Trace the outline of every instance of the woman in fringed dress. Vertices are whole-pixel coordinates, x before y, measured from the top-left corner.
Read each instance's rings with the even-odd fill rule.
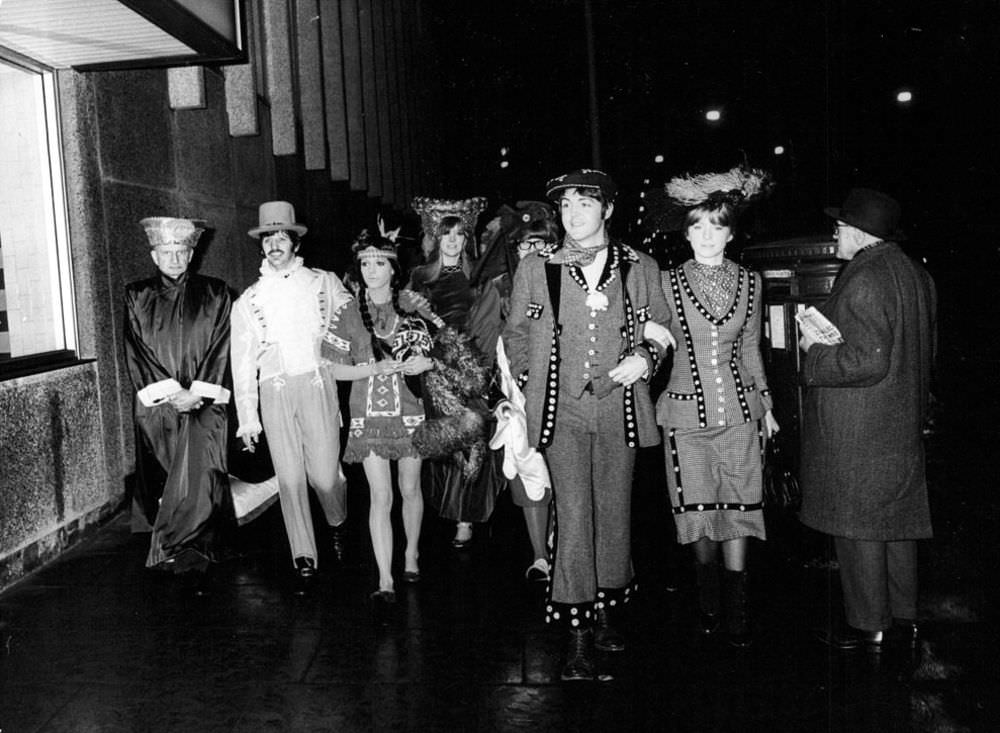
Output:
[[[396,461],[406,543],[403,579],[411,584],[419,581],[419,539],[423,513],[423,500],[420,481],[421,460],[410,439],[414,431],[425,419],[416,376],[433,368],[434,362],[427,354],[432,345],[428,324],[442,323],[426,309],[418,312],[411,298],[399,297],[400,275],[395,243],[388,235],[374,236],[363,230],[353,245],[357,296],[334,315],[324,341],[324,355],[334,363],[334,374],[338,380],[352,381],[348,438],[343,458],[344,463],[362,463],[371,493],[369,526],[379,576],[378,589],[371,595],[377,610],[384,611],[396,601],[392,571],[393,533],[390,515],[393,501],[391,462]]]

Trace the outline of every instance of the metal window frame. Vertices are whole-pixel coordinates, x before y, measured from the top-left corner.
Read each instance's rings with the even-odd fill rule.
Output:
[[[44,254],[51,257],[57,297],[53,305],[54,315],[61,320],[62,348],[50,351],[15,357],[0,362],[0,381],[81,363],[77,353],[77,322],[69,228],[69,217],[62,146],[61,118],[55,70],[8,49],[0,48],[0,62],[40,77],[42,89],[43,119],[49,188],[49,200],[45,216],[51,239],[45,243],[49,251]]]

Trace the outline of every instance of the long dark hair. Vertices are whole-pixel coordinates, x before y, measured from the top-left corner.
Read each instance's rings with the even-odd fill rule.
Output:
[[[368,307],[367,287],[361,269],[359,253],[372,247],[383,252],[392,269],[392,275],[390,279],[391,301],[393,310],[398,317],[403,317],[398,301],[402,275],[396,252],[396,246],[394,242],[378,235],[373,235],[364,229],[358,236],[351,248],[355,255],[351,271],[352,276],[357,284],[357,298],[363,325],[370,335],[372,350],[377,362],[387,357],[382,345],[381,339],[376,335],[373,320]]]

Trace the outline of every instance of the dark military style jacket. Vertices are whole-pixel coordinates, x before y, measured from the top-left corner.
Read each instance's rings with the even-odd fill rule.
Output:
[[[579,397],[587,388],[601,398],[619,393],[624,405],[625,423],[608,429],[621,430],[624,447],[650,446],[660,442],[647,383],[661,356],[656,346],[642,338],[642,324],[649,320],[670,328],[670,313],[661,287],[659,270],[653,259],[615,241],[609,245],[607,262],[596,289],[607,298],[606,310],[596,309],[587,305],[588,292],[581,270],[578,266],[551,264],[549,259],[556,250],[552,249],[528,257],[519,265],[515,278],[509,315],[503,336],[512,371],[525,393],[529,443],[542,449],[549,445],[557,425],[559,396]],[[625,356],[635,353],[645,357],[651,367],[646,379],[625,388],[615,383],[606,375]]]

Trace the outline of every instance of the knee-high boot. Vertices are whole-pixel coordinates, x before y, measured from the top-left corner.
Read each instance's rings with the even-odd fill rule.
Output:
[[[699,629],[704,634],[711,634],[718,630],[720,621],[720,588],[719,567],[716,562],[704,563],[695,561],[695,565],[698,594],[699,614]]]
[[[724,583],[726,628],[729,643],[734,646],[744,648],[750,645],[752,641],[749,618],[748,583],[748,571],[725,570],[726,579]]]

